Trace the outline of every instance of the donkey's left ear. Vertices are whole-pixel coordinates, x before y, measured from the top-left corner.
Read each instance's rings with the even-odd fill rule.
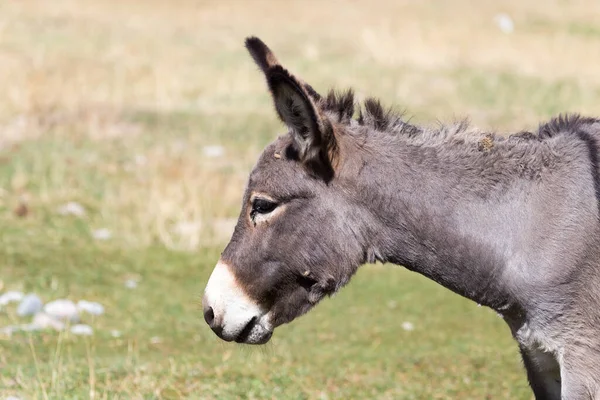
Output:
[[[268,47],[259,38],[248,38],[245,45],[257,64],[265,74],[270,91],[274,101],[276,110],[280,118],[288,127],[292,135],[299,160],[314,174],[328,180],[333,177],[333,162],[337,147],[332,127],[327,118],[319,113],[319,109],[314,102],[318,100],[318,94],[310,87],[295,77],[282,67]]]

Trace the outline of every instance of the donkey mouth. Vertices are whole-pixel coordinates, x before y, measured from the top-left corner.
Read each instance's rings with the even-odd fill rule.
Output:
[[[234,342],[242,344],[251,344],[258,345],[267,343],[270,339],[272,337],[273,331],[267,329],[261,325],[256,317],[253,317],[239,334],[235,337]]]
[[[246,325],[240,333],[234,339],[236,343],[245,343],[250,337],[256,325],[256,317],[253,317]]]

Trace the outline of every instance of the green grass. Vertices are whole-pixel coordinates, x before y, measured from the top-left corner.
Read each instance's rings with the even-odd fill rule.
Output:
[[[158,247],[141,250],[124,250],[73,237],[66,238],[60,243],[49,244],[32,234],[29,240],[4,242],[1,253],[4,285],[40,294],[46,300],[62,297],[100,301],[107,307],[105,316],[83,319],[95,327],[95,335],[89,339],[51,332],[17,335],[0,340],[1,394],[23,393],[35,398],[87,398],[93,390],[98,398],[290,398],[416,398],[527,398],[528,390],[516,350],[502,321],[494,313],[470,303],[403,269],[389,266],[364,267],[346,289],[294,323],[278,329],[272,342],[264,348],[224,344],[205,326],[200,313],[200,289],[210,273],[219,251],[203,249],[194,254],[177,253]],[[2,326],[17,320],[12,307],[0,317]],[[137,289],[127,289],[123,282],[132,275],[141,280]],[[414,323],[414,331],[402,330],[403,321]],[[112,338],[111,330],[121,330],[122,337]]]
[[[0,82],[6,90],[0,98],[0,293],[10,289],[36,293],[46,301],[62,297],[99,301],[106,306],[106,315],[83,321],[95,327],[94,337],[84,338],[51,331],[0,337],[0,399],[11,394],[27,399],[532,399],[517,348],[501,318],[398,266],[364,266],[345,289],[293,323],[277,329],[271,342],[263,348],[222,343],[202,321],[200,300],[204,285],[230,234],[247,176],[262,148],[281,132],[262,77],[243,48],[243,38],[252,33],[264,38],[285,65],[320,91],[352,86],[361,98],[370,94],[407,111],[418,122],[432,123],[470,116],[476,126],[502,131],[529,129],[558,112],[574,111],[597,115],[600,108],[600,83],[596,2],[471,2],[467,0],[404,2],[321,2],[318,8],[301,1],[261,1],[253,8],[242,2],[190,1],[167,3],[134,0],[83,2],[72,0],[41,2],[0,2]],[[87,209],[84,218],[59,216],[56,209],[68,201],[77,201]],[[506,12],[515,20],[515,32],[503,35],[492,21],[497,12]],[[29,321],[18,319],[13,306],[0,311],[0,327]],[[202,154],[205,145],[223,145],[224,156],[210,159]],[[93,240],[92,230],[108,227],[114,236],[108,241]],[[179,223],[197,224],[198,230],[181,234],[175,229]],[[13,210],[26,203],[28,214],[19,218]],[[125,280],[140,279],[138,289],[125,288]],[[414,324],[413,332],[402,329],[405,321]]]

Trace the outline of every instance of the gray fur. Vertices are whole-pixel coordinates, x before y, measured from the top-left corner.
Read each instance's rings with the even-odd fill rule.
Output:
[[[378,261],[394,263],[424,275],[454,292],[497,311],[504,317],[521,349],[529,380],[537,399],[600,399],[600,149],[600,120],[574,116],[555,119],[540,126],[537,132],[516,134],[507,138],[470,128],[467,123],[430,128],[412,125],[399,115],[385,110],[373,99],[358,106],[350,93],[321,97],[298,79],[294,88],[304,90],[305,106],[313,109],[316,120],[303,121],[313,130],[307,148],[298,148],[298,135],[293,130],[267,147],[250,175],[238,224],[222,258],[227,261],[250,296],[272,311],[275,326],[289,322],[347,283],[361,264]],[[250,217],[252,192],[266,194],[286,209],[267,223],[256,226]],[[305,153],[331,168],[332,174],[323,177],[318,166],[305,163]],[[357,120],[351,119],[357,106],[361,110]],[[287,93],[271,85],[273,93]]]

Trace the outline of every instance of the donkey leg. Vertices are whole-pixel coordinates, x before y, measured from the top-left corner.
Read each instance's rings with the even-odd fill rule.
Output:
[[[537,350],[531,350],[520,347],[521,353],[526,370],[529,383],[534,393],[536,400],[561,400],[561,379],[556,377],[555,368],[558,368],[558,364],[548,365],[548,357]]]

